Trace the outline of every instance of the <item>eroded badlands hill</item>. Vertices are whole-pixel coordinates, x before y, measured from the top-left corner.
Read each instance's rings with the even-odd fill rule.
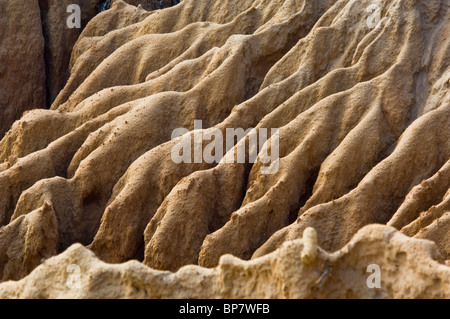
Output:
[[[3,0],[0,4],[0,87],[0,139],[9,130],[14,121],[20,119],[24,111],[36,108],[44,108],[52,103],[65,84],[69,76],[69,65],[72,49],[79,36],[81,31],[86,25],[99,11],[109,8],[111,1],[87,0]],[[148,10],[154,10],[177,4],[178,0],[126,0],[129,4],[139,5]],[[80,9],[80,26],[75,28],[69,28],[66,21],[70,19],[72,12],[71,5],[78,5]]]
[[[243,261],[228,255],[223,256],[215,269],[208,269],[195,266],[185,266],[175,273],[153,270],[136,261],[130,261],[119,266],[107,264],[97,259],[91,251],[78,244],[72,246],[65,252],[47,261],[21,281],[15,282],[11,281],[0,285],[0,297],[5,298],[359,298],[363,297],[370,298],[450,298],[450,284],[449,267],[441,264],[434,260],[438,255],[435,245],[431,242],[408,238],[391,228],[383,226],[367,226],[361,230],[344,249],[332,254],[328,254],[319,248],[316,256],[309,264],[302,261],[300,252],[304,251],[308,243],[301,239],[287,242],[277,251],[252,261]],[[366,266],[375,263],[383,269],[381,289],[368,289]],[[78,273],[70,269],[76,265]],[[398,280],[401,273],[402,280]]]
[[[16,122],[0,143],[0,231],[0,279],[24,280],[0,284],[0,296],[13,297],[380,297],[448,297],[450,268],[444,264],[450,257],[450,0],[314,0],[225,0],[217,1],[185,0],[172,8],[151,12],[115,0],[111,8],[92,19],[76,43],[71,58],[69,79],[49,110],[32,110]],[[218,130],[225,135],[227,128],[279,128],[279,170],[274,174],[261,174],[262,160],[253,163],[175,163],[170,155],[176,144],[194,132],[194,120],[202,120],[204,135]],[[300,239],[307,226],[316,229],[319,247],[317,259],[310,264],[299,258],[305,241]],[[93,272],[80,291],[65,286],[67,266],[73,263]],[[384,273],[382,289],[377,292],[366,288],[367,265],[378,264]],[[186,128],[191,132],[173,141],[170,136],[175,128]],[[375,3],[380,11],[380,23],[372,25],[373,12],[367,9]],[[327,284],[322,277],[330,265],[334,274]],[[232,152],[249,139],[249,135],[235,142]],[[178,271],[174,275],[145,268]],[[364,226],[376,223],[395,227],[401,234],[388,226]],[[139,260],[116,266],[103,263],[123,263],[133,259]],[[221,256],[231,254],[247,261]],[[191,264],[212,268],[182,267]]]

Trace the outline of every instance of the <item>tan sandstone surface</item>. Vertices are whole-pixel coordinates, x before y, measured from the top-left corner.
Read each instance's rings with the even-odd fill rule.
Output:
[[[186,0],[170,8],[150,12],[118,0],[108,9],[91,20],[78,38],[70,57],[70,76],[49,109],[30,110],[15,123],[0,142],[0,239],[0,281],[15,280],[0,284],[0,297],[78,297],[295,298],[450,298],[450,280],[450,0]],[[279,128],[279,168],[275,174],[262,174],[265,164],[260,151],[256,163],[206,163],[174,163],[171,150],[183,139],[194,135],[194,120],[202,120],[204,135],[233,128]],[[381,266],[381,289],[368,289],[366,268],[372,264]],[[70,264],[81,267],[82,289],[72,289],[67,285]],[[379,25],[369,26],[367,8],[375,3],[380,9]],[[250,139],[249,133],[228,150],[223,142],[223,154],[231,154]],[[172,130],[185,127],[191,132],[171,140]]]
[[[60,255],[46,261],[27,277],[17,282],[8,282],[0,285],[0,298],[362,298],[450,298],[450,269],[433,259],[439,254],[432,242],[408,238],[394,229],[384,226],[367,226],[358,232],[351,242],[337,252],[330,254],[316,247],[318,256],[309,263],[303,262],[300,256],[306,245],[304,238],[284,243],[279,250],[260,258],[250,261],[243,261],[230,255],[222,256],[217,267],[210,269],[193,266],[182,267],[178,272],[158,271],[147,267],[136,261],[130,261],[120,265],[107,264],[101,261],[89,250],[76,243]],[[380,289],[368,289],[366,266],[375,263],[383,269]],[[68,270],[75,265],[79,268],[79,275]],[[74,275],[80,280],[78,285],[73,284]]]
[[[37,0],[5,0],[0,2],[0,139],[18,117],[26,110],[45,107],[46,103],[44,45],[39,5]]]
[[[15,120],[19,119],[24,111],[37,108],[44,108],[52,103],[69,78],[70,73],[69,64],[73,47],[84,27],[98,12],[98,0],[5,0],[0,3],[0,111],[0,139],[5,134]],[[73,11],[68,11],[68,7],[75,4],[79,6],[81,11],[81,28],[67,28],[67,21]],[[137,6],[142,4],[146,10],[154,10],[174,5],[173,1],[164,1],[160,5],[153,1],[141,0],[127,0],[127,2]],[[131,20],[137,14],[130,14]]]

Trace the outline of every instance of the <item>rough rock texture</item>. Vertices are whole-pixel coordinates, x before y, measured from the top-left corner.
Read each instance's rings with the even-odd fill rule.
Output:
[[[38,0],[1,0],[0,5],[0,138],[4,136],[5,132],[10,129],[12,122],[21,117],[23,112],[30,109],[45,107],[46,103],[44,45]]]
[[[46,261],[23,280],[16,282],[8,282],[0,285],[0,298],[450,298],[450,268],[441,264],[434,259],[439,254],[433,242],[411,239],[391,228],[384,226],[367,226],[358,232],[351,242],[339,251],[330,254],[315,246],[317,257],[309,263],[303,263],[300,254],[305,248],[305,240],[300,239],[286,243],[277,251],[252,261],[243,261],[230,255],[222,256],[218,266],[212,269],[207,269],[196,266],[185,266],[175,273],[153,270],[136,261],[132,261],[119,265],[106,264],[95,257],[93,253],[81,245],[75,244],[58,256]],[[367,271],[368,265],[379,264],[381,271],[381,288],[368,289],[367,280],[371,273]]]
[[[42,207],[26,215],[20,217],[10,224],[0,229],[0,278],[4,280],[13,279],[19,279],[26,275],[42,262],[42,259],[48,258],[55,254],[58,240],[56,220],[53,210],[47,203]]]
[[[82,30],[86,25],[89,20],[97,14],[96,5],[98,0],[57,0],[39,0],[39,4],[41,9],[42,27],[45,38],[45,53],[47,80],[47,97],[49,105],[54,100],[59,92],[64,86],[69,76],[69,63],[72,49]],[[80,6],[81,12],[81,28],[67,28],[67,20],[71,12],[67,13],[67,7],[72,4],[76,4]]]
[[[345,246],[360,229],[369,224],[389,224],[409,236],[432,240],[441,257],[428,269],[406,264],[410,276],[392,278],[379,297],[427,297],[448,296],[448,268],[442,264],[449,260],[450,142],[450,0],[242,0],[186,0],[171,8],[151,12],[114,0],[110,9],[95,17],[85,28],[73,50],[70,64],[71,76],[49,110],[33,110],[22,116],[0,142],[0,223],[7,227],[44,206],[55,216],[56,254],[79,242],[105,262],[122,263],[134,258],[155,269],[175,271],[190,263],[214,269],[200,270],[211,289],[210,296],[217,296],[214,274],[221,271],[220,258],[227,253],[248,261],[230,262],[241,267],[274,267],[271,258],[285,260],[288,274],[296,274],[295,261],[283,256],[289,247],[296,247],[306,228],[314,227],[319,247],[335,254],[321,254],[325,261],[349,249],[353,264],[364,251]],[[193,134],[252,128],[279,128],[279,170],[270,176],[260,173],[265,165],[259,156],[256,164],[205,163],[175,164],[170,155],[177,142]],[[131,266],[141,270],[150,281],[168,274],[153,272],[135,262],[120,266],[109,266],[98,261],[86,249],[76,245],[20,283],[1,286],[5,294],[15,294],[7,287],[23,287],[23,296],[38,294],[29,288],[34,276],[59,272],[71,259],[99,265],[97,276],[118,282],[113,296],[131,296],[134,290],[121,286],[119,277]],[[394,230],[377,227],[361,233],[354,240],[379,252],[377,262],[386,269],[405,262],[405,254],[395,252],[405,245],[425,254],[421,247],[430,243],[391,234]],[[337,284],[322,292],[294,292],[284,295],[280,287],[269,289],[268,296],[324,297],[377,296],[356,287],[339,289]],[[170,278],[170,286],[161,286],[148,296],[167,296],[177,287],[179,295],[200,296],[200,290],[180,272]],[[370,28],[368,7],[375,3],[380,7],[380,22]],[[364,274],[348,261],[333,268],[357,277]],[[403,239],[389,241],[389,250],[371,239],[390,235]],[[102,296],[100,281],[93,288],[82,291],[80,296]],[[243,279],[241,291],[229,292],[229,296],[254,296]],[[183,127],[192,132],[171,141],[172,130]],[[249,139],[249,134],[224,151],[230,155]],[[67,292],[43,288],[43,297]],[[203,120],[203,129],[194,133],[194,120]],[[308,264],[312,253],[307,249],[303,258]],[[233,280],[239,282],[241,271],[235,271]],[[266,277],[254,278],[263,286]],[[62,284],[65,277],[54,279]],[[39,247],[32,255],[41,253]],[[37,266],[31,263],[25,269]]]
[[[82,31],[86,25],[99,11],[99,0],[65,0],[61,1],[49,0],[39,0],[39,4],[41,9],[42,22],[46,42],[45,51],[45,56],[47,71],[47,97],[49,105],[53,102],[61,89],[63,89],[70,74],[69,63],[73,47]],[[165,8],[179,3],[179,1],[164,1],[160,4],[159,1],[135,0],[124,0],[128,3],[137,6],[141,5],[141,8],[128,8],[127,14],[132,16],[137,14],[131,12],[137,10],[142,14],[144,9],[150,11]],[[80,6],[81,12],[81,29],[73,28],[71,29],[66,26],[66,21],[70,13],[67,13],[67,7],[72,4],[76,4]]]
[[[73,47],[85,26],[98,12],[98,0],[5,0],[0,3],[0,126],[0,138],[10,128],[13,122],[21,117],[23,112],[32,109],[49,107],[68,80],[70,73],[69,64]],[[72,12],[67,12],[68,6],[74,4],[79,5],[81,10],[81,28],[67,28],[67,20]],[[156,10],[177,4],[177,1],[150,2],[145,0],[125,0],[137,6],[142,4],[146,10]],[[138,10],[142,15],[143,8],[128,8],[127,14],[137,15],[129,12]]]
[[[136,6],[141,5],[143,9],[149,11],[167,8],[175,5],[181,2],[179,1],[181,0],[126,0],[126,2],[132,5]]]

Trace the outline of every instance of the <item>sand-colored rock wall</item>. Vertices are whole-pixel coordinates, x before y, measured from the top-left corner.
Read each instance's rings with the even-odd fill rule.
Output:
[[[450,214],[450,0],[241,0],[185,0],[172,8],[150,12],[118,0],[112,2],[111,8],[92,19],[79,37],[71,54],[70,77],[48,110],[32,110],[17,121],[0,142],[0,226],[0,238],[9,238],[43,227],[45,234],[37,236],[29,252],[26,240],[16,239],[19,259],[3,261],[3,279],[25,279],[0,285],[0,296],[15,297],[286,297],[290,298],[339,297],[429,298],[449,296],[448,274]],[[255,163],[229,163],[226,159],[251,139],[250,133],[234,142],[230,150],[223,141],[221,162],[175,163],[171,153],[182,139],[235,129],[279,129],[279,157],[275,174],[264,174],[263,147]],[[65,268],[72,263],[91,270],[91,281],[83,281],[84,289],[75,292],[66,287]],[[302,260],[303,232],[310,227],[315,228],[320,253],[310,266],[308,252]],[[366,267],[371,263],[378,264],[385,275],[383,289],[376,292],[366,288]],[[38,265],[36,255],[55,255],[26,277]],[[179,127],[189,130],[184,136],[172,140],[172,132]],[[333,270],[333,279],[319,279],[329,265]],[[15,263],[21,266],[15,275],[8,272]],[[202,120],[202,130],[194,130],[194,122]],[[368,9],[375,4],[380,20]],[[39,291],[30,285],[39,278]],[[201,152],[208,148],[208,141],[202,142]],[[397,278],[400,267],[405,275]],[[252,156],[246,147],[246,159]]]

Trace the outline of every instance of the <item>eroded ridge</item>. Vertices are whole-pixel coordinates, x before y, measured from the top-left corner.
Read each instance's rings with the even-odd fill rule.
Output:
[[[107,264],[100,260],[89,250],[79,244],[75,244],[59,255],[48,260],[37,268],[27,277],[19,281],[0,284],[0,298],[201,298],[402,298],[450,298],[450,268],[439,263],[439,252],[433,242],[409,238],[389,226],[373,225],[362,228],[345,247],[331,254],[316,246],[316,258],[306,263],[302,261],[301,252],[308,248],[308,239],[301,238],[284,243],[277,251],[251,261],[244,261],[230,255],[222,256],[217,267],[210,269],[194,266],[184,266],[175,273],[151,269],[136,261],[131,261],[118,265]],[[382,270],[381,286],[377,289],[370,289],[367,283],[369,273],[367,271],[368,265],[378,265]],[[398,272],[411,280],[399,280]],[[410,282],[414,277],[414,285]]]
[[[80,36],[71,55],[71,76],[49,110],[33,110],[24,115],[0,141],[0,203],[0,237],[9,239],[44,226],[46,235],[36,235],[31,248],[24,239],[16,253],[31,258],[9,259],[0,249],[0,272],[5,280],[22,278],[42,262],[40,258],[67,252],[53,260],[83,257],[87,263],[95,262],[90,252],[79,246],[65,250],[75,243],[81,243],[104,262],[122,263],[134,258],[154,269],[175,271],[190,263],[214,269],[200,271],[213,281],[222,255],[230,254],[245,260],[262,257],[250,262],[235,261],[243,267],[269,267],[270,260],[295,244],[309,226],[315,229],[318,245],[324,250],[338,254],[363,226],[376,223],[395,227],[406,235],[434,241],[443,262],[449,258],[450,142],[450,27],[449,0],[344,1],[340,0],[231,0],[213,1],[185,0],[173,7],[151,13],[119,1],[114,1],[111,8],[93,19]],[[275,174],[262,174],[260,156],[255,163],[174,163],[170,153],[183,137],[171,139],[172,130],[186,127],[193,136],[195,120],[203,121],[202,134],[234,128],[279,128],[279,168]],[[378,24],[370,26],[368,6],[377,5],[380,13]],[[117,268],[101,263],[102,272],[125,271],[126,267],[145,267],[135,262]],[[313,296],[367,296],[366,292],[353,290]],[[249,135],[235,141],[231,151],[224,146],[223,153],[233,152],[250,139]],[[439,283],[435,295],[448,293],[448,283]],[[252,296],[243,283],[242,292],[230,292],[230,296]],[[169,275],[143,269],[156,278]],[[22,269],[14,275],[8,270],[16,264]],[[160,296],[174,288],[161,286]],[[423,241],[403,240],[413,246]],[[383,297],[392,296],[392,290],[385,290]],[[307,297],[311,292],[288,295]],[[448,270],[435,265],[436,273]],[[387,228],[372,228],[385,234]],[[283,296],[275,289],[272,296]]]

